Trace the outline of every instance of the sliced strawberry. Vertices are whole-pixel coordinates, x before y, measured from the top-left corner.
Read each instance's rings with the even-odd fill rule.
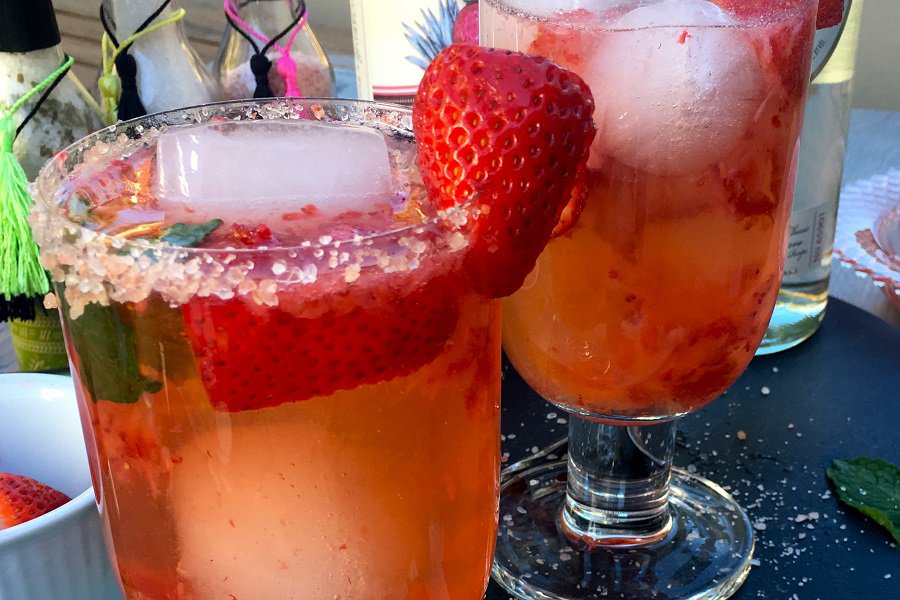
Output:
[[[47,513],[71,500],[68,496],[44,484],[26,476],[8,473],[0,473],[0,530],[28,521]]]
[[[836,26],[842,22],[845,8],[845,4],[844,0],[819,0],[818,10],[816,24],[816,29],[824,29]]]
[[[479,10],[477,1],[473,2],[468,2],[460,11],[453,25],[452,32],[452,39],[453,43],[462,43],[477,44],[479,40]]]
[[[253,227],[237,223],[231,225],[231,235],[234,241],[239,244],[248,247],[256,247],[269,245],[278,243],[274,237],[270,228],[264,224],[260,224]]]
[[[454,44],[440,53],[427,69],[413,106],[414,133],[418,144],[418,158],[423,180],[432,197],[442,207],[465,202],[474,197],[481,214],[475,224],[466,267],[478,291],[490,297],[508,296],[520,287],[552,233],[584,172],[589,149],[595,133],[592,117],[594,105],[590,91],[581,78],[545,59],[509,51]]]
[[[432,361],[442,352],[458,321],[458,272],[433,275],[414,271],[407,273],[391,273],[378,281],[339,286],[340,292],[322,293],[314,299],[315,287],[294,286],[279,294],[280,307],[262,309],[242,296],[226,300],[215,298],[195,298],[182,307],[188,337],[196,355],[202,381],[216,410],[232,412],[257,409],[305,400],[405,375]]]
[[[586,204],[589,190],[592,186],[587,184],[588,175],[573,188],[570,200],[564,207],[560,215],[559,221],[553,230],[551,236],[556,237],[566,234],[573,228],[577,221]]]

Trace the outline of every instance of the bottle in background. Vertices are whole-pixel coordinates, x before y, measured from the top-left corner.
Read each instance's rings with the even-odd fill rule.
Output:
[[[306,97],[328,97],[334,94],[334,72],[331,64],[310,26],[305,20],[295,26],[301,29],[295,33],[290,26],[296,16],[294,4],[283,0],[250,0],[238,4],[238,16],[251,29],[243,33],[252,37],[258,48],[264,48],[273,37],[285,33],[266,54],[272,64],[268,74],[269,85],[274,96],[291,95],[281,64],[284,49],[293,61],[297,94]],[[254,48],[234,26],[228,23],[212,70],[219,82],[224,99],[239,99],[252,98],[256,84],[250,63]]]
[[[368,0],[350,0],[358,93],[360,98],[405,104],[410,104],[426,67],[441,50],[452,43],[466,41],[478,44],[478,0],[397,0],[388,6]]]
[[[208,103],[219,99],[220,95],[217,83],[189,43],[182,20],[164,26],[136,40],[129,50],[137,65],[137,85],[140,98],[148,114],[182,107]],[[161,0],[103,0],[103,6],[116,37],[121,41],[134,34],[145,20],[159,7]],[[177,8],[176,3],[172,1],[150,25],[169,19]]]
[[[853,78],[858,46],[863,0],[831,0],[838,9],[843,8],[841,22],[828,21],[821,11],[814,46],[811,83],[809,90],[801,141],[798,170],[783,280],[773,315],[757,355],[770,354],[793,347],[811,336],[818,328],[825,314],[842,173],[852,101]],[[831,7],[831,17],[837,10]]]
[[[0,101],[7,108],[61,66],[64,59],[56,17],[50,0],[5,0],[0,7]],[[63,78],[18,135],[13,147],[13,154],[21,165],[29,181],[33,181],[41,167],[58,151],[101,127],[100,119],[89,107],[74,82],[74,73]],[[58,311],[46,311],[38,305],[35,320],[13,320],[8,324],[20,371],[53,371],[65,369],[68,365]],[[37,103],[37,97],[24,105],[14,116],[19,125]]]

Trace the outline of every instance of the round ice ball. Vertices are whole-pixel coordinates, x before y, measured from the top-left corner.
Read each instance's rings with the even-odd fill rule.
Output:
[[[624,15],[613,24],[614,30],[603,36],[586,65],[584,76],[594,93],[599,134],[592,150],[592,164],[608,155],[637,169],[657,175],[683,175],[698,171],[722,159],[744,134],[763,99],[762,73],[749,39],[720,8],[706,0],[664,0],[659,3],[638,8]]]

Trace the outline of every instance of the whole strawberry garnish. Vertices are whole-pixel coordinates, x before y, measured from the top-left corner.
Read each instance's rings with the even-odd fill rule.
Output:
[[[478,291],[490,297],[503,297],[519,289],[554,230],[567,203],[582,196],[574,192],[583,174],[595,130],[592,119],[594,103],[588,86],[578,76],[543,58],[513,52],[467,45],[452,45],[440,53],[426,70],[413,105],[414,134],[418,145],[418,159],[423,180],[432,197],[441,207],[473,201],[481,213],[475,224],[466,266]]]
[[[264,408],[308,399],[387,380],[410,373],[435,359],[443,350],[458,321],[459,274],[448,270],[444,274],[394,273],[370,285],[362,281],[350,286],[320,281],[308,288],[298,285],[279,292],[279,307],[260,307],[248,298],[195,298],[182,307],[188,337],[197,358],[199,373],[215,409],[231,412]]]
[[[8,473],[0,473],[0,530],[28,521],[47,513],[71,500],[68,496],[46,485],[26,476]]]
[[[457,17],[454,22],[452,30],[452,39],[453,43],[462,43],[477,44],[479,41],[479,12],[477,0],[468,0],[466,4],[459,12]]]

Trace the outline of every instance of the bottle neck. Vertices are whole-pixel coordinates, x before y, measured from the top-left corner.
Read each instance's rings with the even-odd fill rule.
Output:
[[[294,4],[280,0],[252,0],[238,8],[238,16],[257,31],[268,38],[280,34],[293,20],[295,16]]]

